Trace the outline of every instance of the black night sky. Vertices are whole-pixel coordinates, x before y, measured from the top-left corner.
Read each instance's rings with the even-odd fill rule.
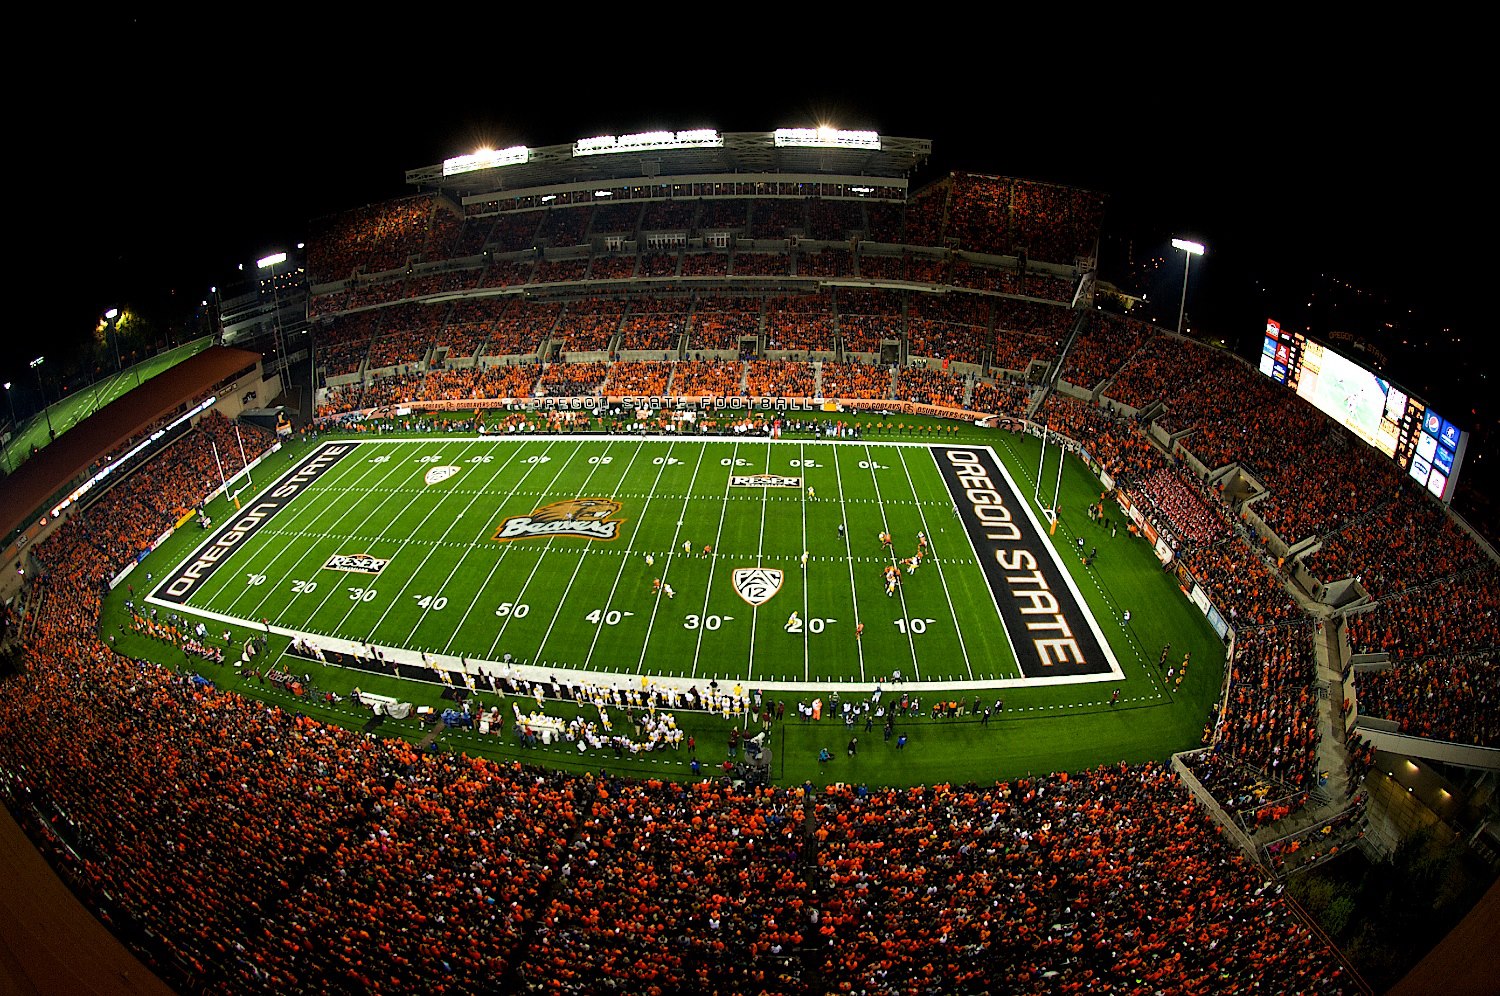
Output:
[[[958,168],[1084,186],[1108,194],[1100,277],[1161,303],[1161,320],[1174,323],[1182,270],[1173,235],[1205,242],[1209,255],[1195,262],[1187,309],[1193,330],[1249,354],[1268,315],[1323,338],[1346,331],[1388,356],[1395,378],[1475,434],[1463,475],[1470,486],[1488,478],[1496,446],[1493,362],[1479,344],[1484,263],[1464,247],[1488,239],[1481,131],[1470,118],[1479,70],[1450,40],[1427,51],[1424,25],[1364,25],[1356,47],[1342,29],[1310,33],[1307,25],[1216,28],[1229,42],[1170,32],[1061,19],[1030,25],[953,10],[860,28],[786,13],[741,29],[727,10],[700,19],[685,12],[634,13],[569,11],[552,24],[530,14],[480,25],[445,9],[442,21],[406,8],[381,27],[310,19],[288,7],[227,14],[109,14],[90,22],[29,25],[44,69],[12,103],[13,249],[22,314],[0,338],[0,377],[35,391],[27,359],[45,351],[55,378],[106,308],[122,304],[163,319],[190,309],[240,264],[305,237],[310,218],[404,194],[403,171],[486,145],[557,145],[591,134],[702,127],[746,132],[823,122],[934,141],[934,157],[915,185]]]

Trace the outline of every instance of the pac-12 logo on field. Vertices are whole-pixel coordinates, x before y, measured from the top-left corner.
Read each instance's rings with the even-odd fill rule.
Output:
[[[450,478],[459,472],[461,468],[457,466],[449,465],[429,468],[424,477],[425,484],[429,486],[440,483]]]
[[[493,538],[501,542],[519,539],[545,537],[575,537],[596,540],[612,540],[617,538],[622,519],[610,518],[621,510],[621,503],[613,499],[597,498],[577,498],[552,503],[538,508],[528,515],[510,517],[502,521]]]
[[[734,588],[741,598],[752,606],[758,606],[766,602],[780,590],[784,576],[780,569],[756,568],[735,568],[732,576]]]
[[[379,574],[390,561],[386,559],[375,558],[367,554],[357,554],[355,555],[334,555],[323,565],[323,569],[328,569],[354,573]]]

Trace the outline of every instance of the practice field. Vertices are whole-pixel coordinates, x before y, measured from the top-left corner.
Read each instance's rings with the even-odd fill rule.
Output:
[[[148,600],[218,621],[409,650],[450,661],[515,661],[574,671],[742,682],[769,688],[901,678],[910,683],[1009,687],[1118,681],[1128,674],[1113,646],[1129,647],[1121,621],[1101,591],[1078,588],[1079,563],[1057,547],[1020,485],[989,446],[805,441],[475,436],[328,441],[308,450],[290,470],[212,528],[198,548],[156,585]],[[1165,695],[1153,680],[1135,690],[1141,700]]]

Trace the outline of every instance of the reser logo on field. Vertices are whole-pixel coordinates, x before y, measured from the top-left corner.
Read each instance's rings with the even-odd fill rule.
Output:
[[[799,477],[791,477],[772,474],[756,474],[754,475],[736,475],[730,477],[730,485],[737,487],[763,487],[800,488],[803,480]]]
[[[577,498],[548,504],[534,510],[528,515],[510,517],[502,521],[493,538],[501,542],[530,538],[555,537],[571,537],[608,541],[617,538],[622,519],[609,518],[621,510],[622,504],[614,499],[600,498]]]
[[[334,555],[323,565],[323,569],[375,575],[379,574],[389,562],[388,558],[384,559],[376,558],[367,554],[356,554],[354,555]]]

